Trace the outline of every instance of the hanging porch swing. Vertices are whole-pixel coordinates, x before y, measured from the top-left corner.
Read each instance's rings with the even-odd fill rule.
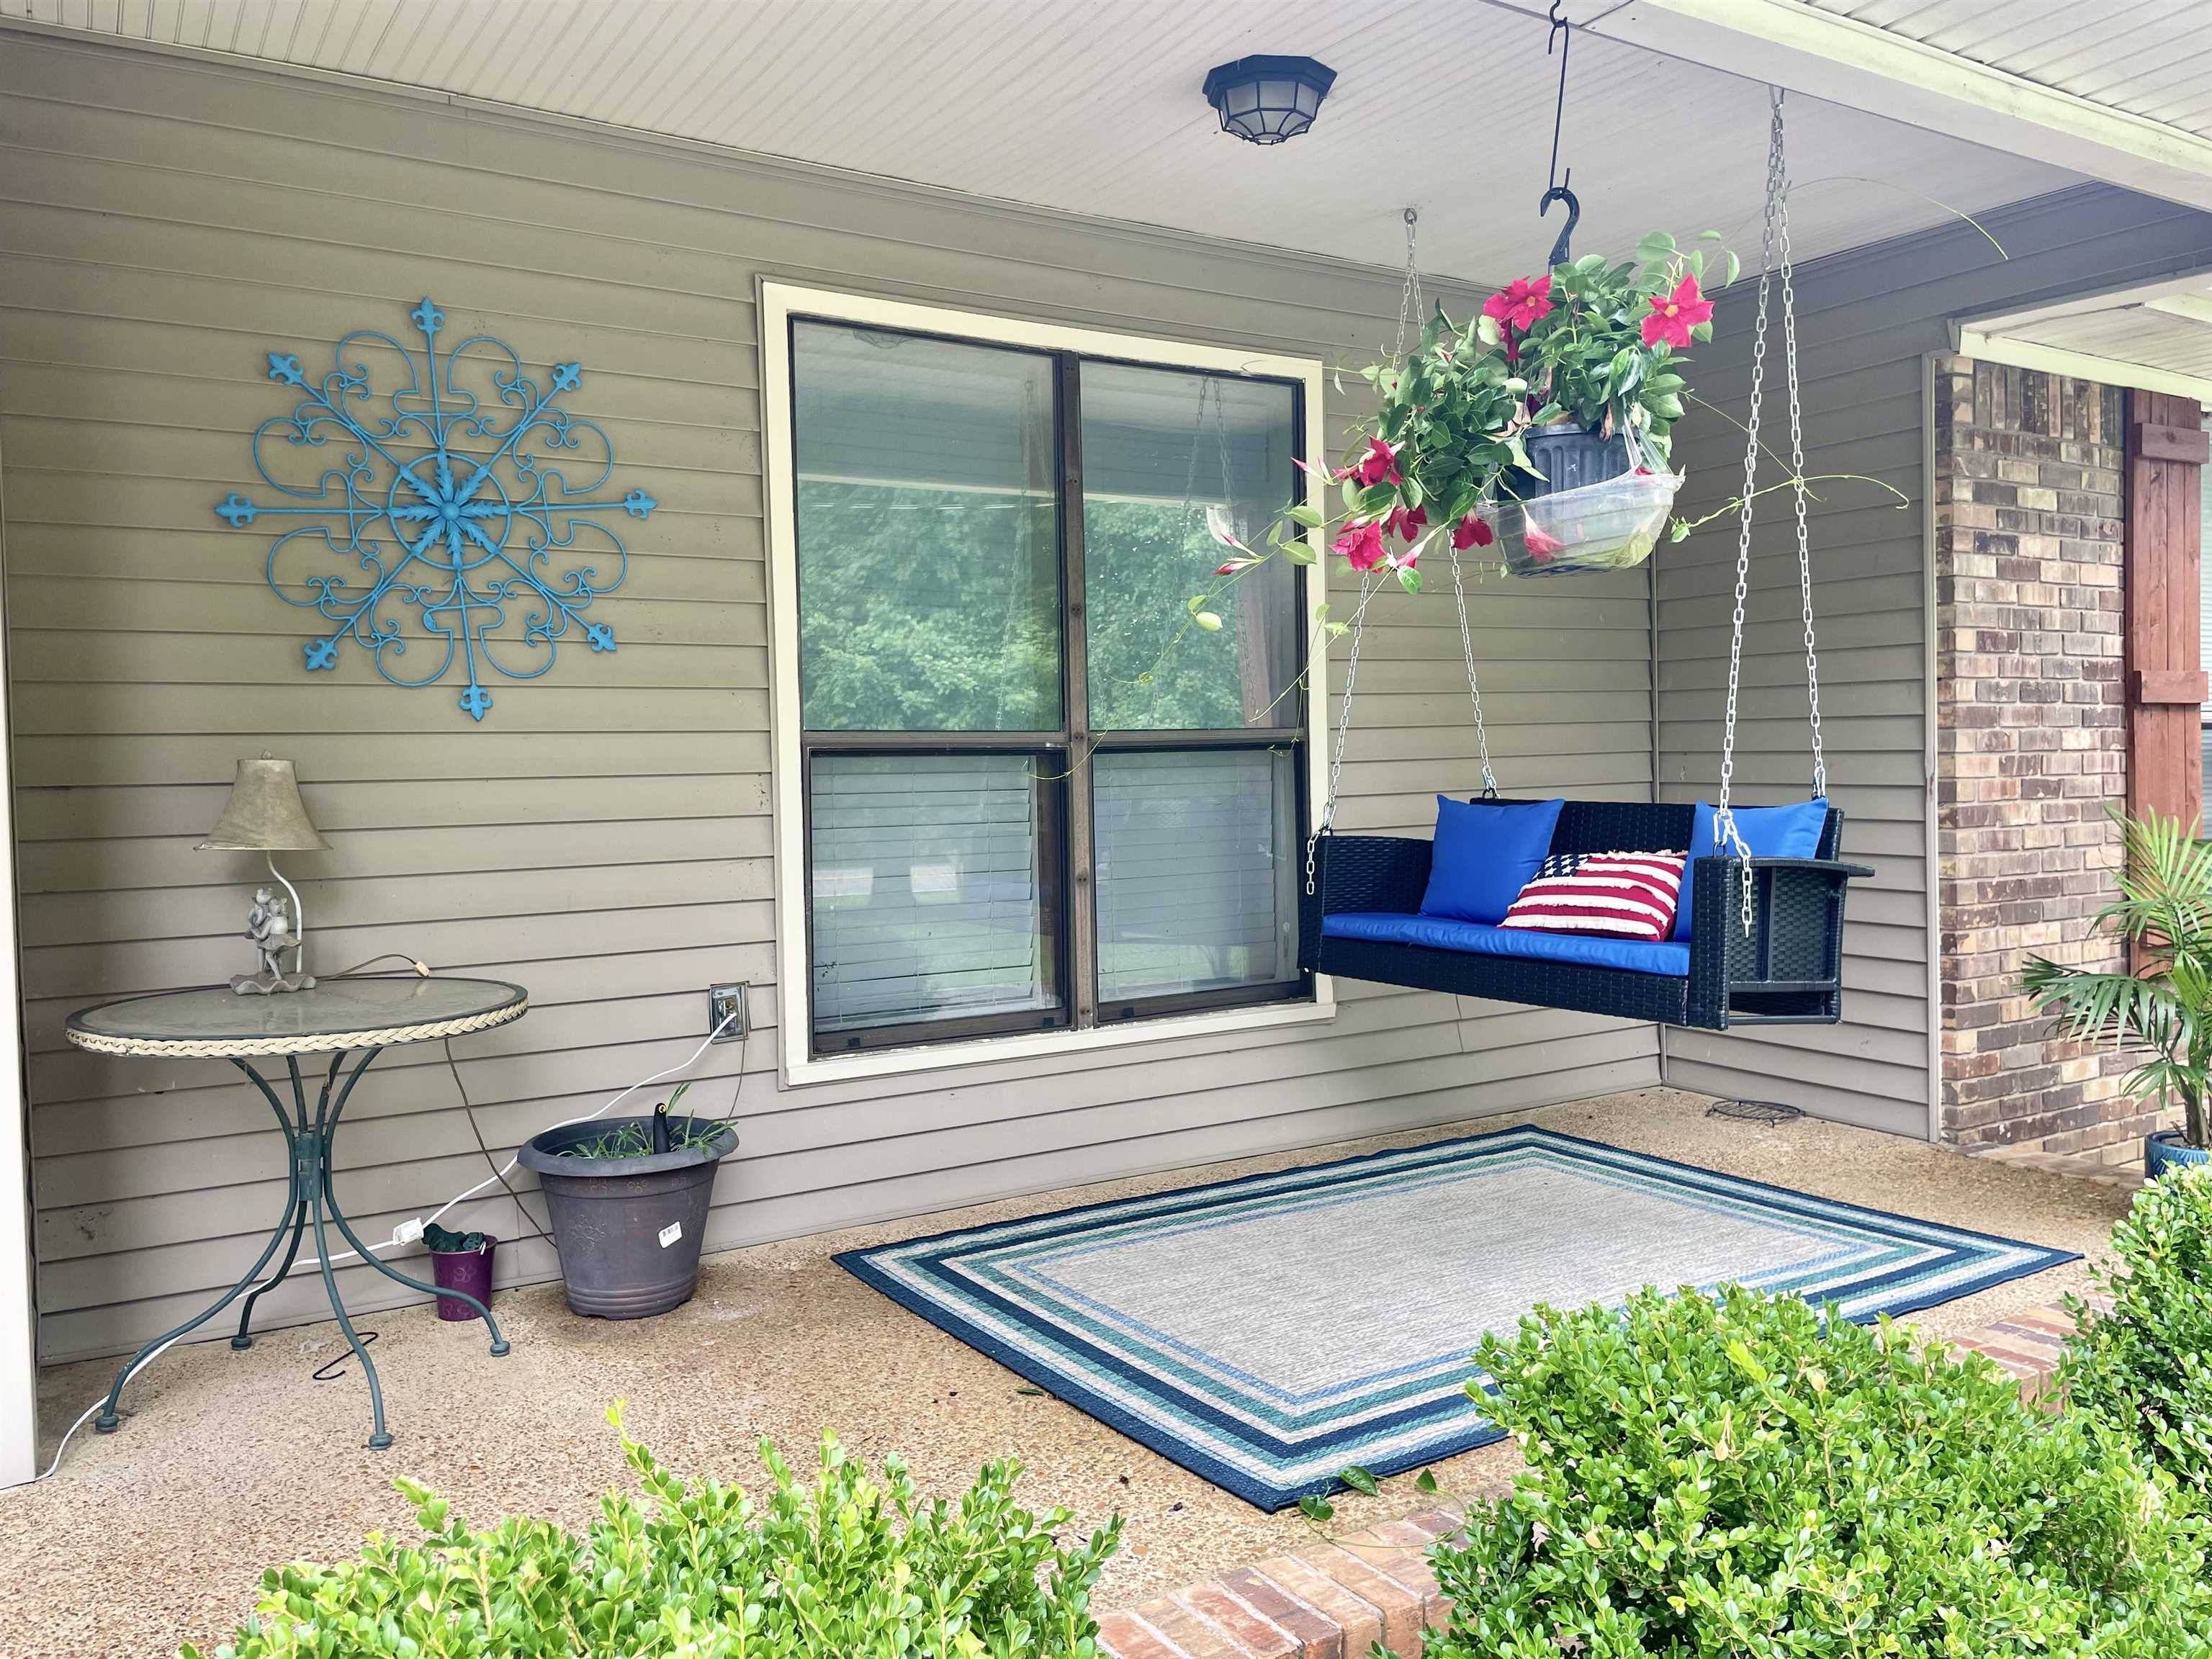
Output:
[[[1382,983],[1709,1030],[1759,1024],[1835,1024],[1841,1017],[1843,931],[1848,882],[1874,872],[1838,860],[1843,814],[1828,805],[1820,725],[1781,94],[1772,90],[1763,263],[1759,284],[1718,801],[1715,804],[1502,800],[1492,769],[1457,547],[1449,556],[1484,789],[1473,813],[1441,797],[1438,839],[1336,834],[1334,829],[1368,601],[1376,588],[1375,572],[1364,572],[1352,620],[1324,808],[1308,845],[1300,914],[1302,969]],[[1736,808],[1731,800],[1771,295],[1778,277],[1791,439],[1792,489],[1809,709],[1813,798],[1791,808]],[[1548,840],[1534,836],[1536,866],[1578,855],[1670,853],[1686,859],[1680,915],[1667,939],[1646,940],[1499,927],[1431,903],[1446,860],[1495,865],[1505,840],[1524,849],[1550,815]],[[1502,848],[1468,844],[1463,827],[1444,848],[1444,817],[1491,825]],[[1410,247],[1401,323],[1419,308]]]

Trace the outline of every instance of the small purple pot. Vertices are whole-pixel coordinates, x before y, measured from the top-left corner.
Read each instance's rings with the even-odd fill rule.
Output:
[[[493,1266],[497,1239],[487,1234],[481,1249],[431,1253],[434,1284],[442,1291],[456,1291],[473,1297],[488,1307],[492,1293]],[[448,1322],[468,1322],[481,1317],[476,1309],[458,1297],[441,1295],[436,1298],[439,1319]]]

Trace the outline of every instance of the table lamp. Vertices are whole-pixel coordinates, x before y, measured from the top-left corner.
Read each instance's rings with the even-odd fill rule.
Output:
[[[230,988],[241,994],[273,994],[313,988],[316,981],[304,970],[304,921],[299,894],[274,863],[275,851],[329,850],[330,846],[310,820],[301,796],[293,762],[264,754],[259,759],[240,759],[227,805],[209,838],[195,849],[264,852],[270,872],[289,896],[289,908],[267,887],[258,889],[245,932],[260,953],[262,970],[258,975],[234,976]],[[283,973],[281,957],[289,950],[295,955],[293,973]]]

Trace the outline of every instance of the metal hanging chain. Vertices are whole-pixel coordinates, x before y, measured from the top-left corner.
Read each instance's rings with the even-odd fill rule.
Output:
[[[1737,826],[1732,809],[1732,792],[1753,526],[1771,289],[1776,259],[1777,235],[1784,178],[1783,130],[1778,94],[1772,94],[1761,270],[1758,289],[1752,362],[1752,386],[1746,423],[1747,442],[1739,507],[1739,532],[1724,723],[1719,799],[1715,813],[1715,842],[1735,856],[1740,873],[1741,921],[1747,936],[1754,930],[1753,890],[1748,868],[1749,850]]]
[[[1363,633],[1364,613],[1373,586],[1372,572],[1361,573],[1359,602],[1352,620],[1333,757],[1327,784],[1324,808],[1307,843],[1304,871],[1306,896],[1316,894],[1316,848],[1320,839],[1331,832],[1339,796]]]
[[[1481,760],[1481,775],[1485,794],[1494,797],[1498,791],[1492,766],[1457,549],[1451,549],[1450,556],[1455,600],[1472,706]],[[1404,211],[1407,236],[1407,267],[1401,295],[1395,361],[1402,364],[1409,325],[1421,311],[1421,293],[1416,258],[1419,210],[1409,205]]]
[[[1233,513],[1234,500],[1229,444],[1225,426],[1224,395],[1218,380],[1212,374],[1202,375],[1195,410],[1184,495],[1179,516],[1187,521],[1196,505],[1196,477],[1209,400],[1213,410],[1224,509]]]
[[[1815,799],[1827,796],[1827,778],[1823,749],[1808,520],[1805,449],[1802,426],[1786,169],[1784,166],[1778,222],[1781,305],[1791,444],[1795,524],[1802,603],[1813,763],[1813,790]],[[1784,144],[1783,89],[1771,88],[1772,167],[1783,167]]]
[[[1332,830],[1345,756],[1366,609],[1374,588],[1372,573],[1361,573],[1358,603],[1352,618],[1331,765],[1328,779],[1324,806],[1306,845],[1304,892],[1310,896],[1316,892],[1317,847],[1320,839]],[[1408,330],[1420,304],[1420,289],[1416,260],[1419,210],[1410,205],[1402,210],[1406,229],[1407,264],[1401,299],[1394,362],[1402,364]]]
[[[1462,636],[1474,720],[1479,746],[1484,797],[1494,798],[1498,791],[1492,769],[1469,626],[1458,550],[1447,540],[1459,626]]]
[[[1747,936],[1754,928],[1754,897],[1748,863],[1749,853],[1734,817],[1731,799],[1763,390],[1771,291],[1775,276],[1780,278],[1784,352],[1791,443],[1791,483],[1805,651],[1814,795],[1824,799],[1828,790],[1820,720],[1809,544],[1800,372],[1794,310],[1794,272],[1790,239],[1783,90],[1770,87],[1771,124],[1762,263],[1758,297],[1743,483],[1739,513],[1739,538],[1719,803],[1716,813],[1716,838],[1726,843],[1739,860],[1742,926]]]
[[[1397,331],[1392,356],[1394,363],[1403,365],[1409,328],[1420,316],[1422,296],[1416,260],[1419,209],[1408,204],[1403,210],[1406,240],[1406,268],[1401,298]]]

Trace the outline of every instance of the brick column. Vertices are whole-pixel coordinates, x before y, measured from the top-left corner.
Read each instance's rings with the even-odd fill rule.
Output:
[[[1964,1145],[2037,1143],[2051,1152],[2107,1151],[2122,1158],[2149,1126],[2118,1090],[2128,1064],[2108,1050],[2057,1042],[2019,994],[2019,974],[2030,953],[2067,963],[2121,967],[2123,955],[2090,919],[2112,895],[2121,844],[2105,804],[2124,798],[2127,745],[2122,596],[2125,394],[2118,389],[1947,356],[1936,364],[1934,504],[1938,703],[1938,815],[1943,1134]]]

